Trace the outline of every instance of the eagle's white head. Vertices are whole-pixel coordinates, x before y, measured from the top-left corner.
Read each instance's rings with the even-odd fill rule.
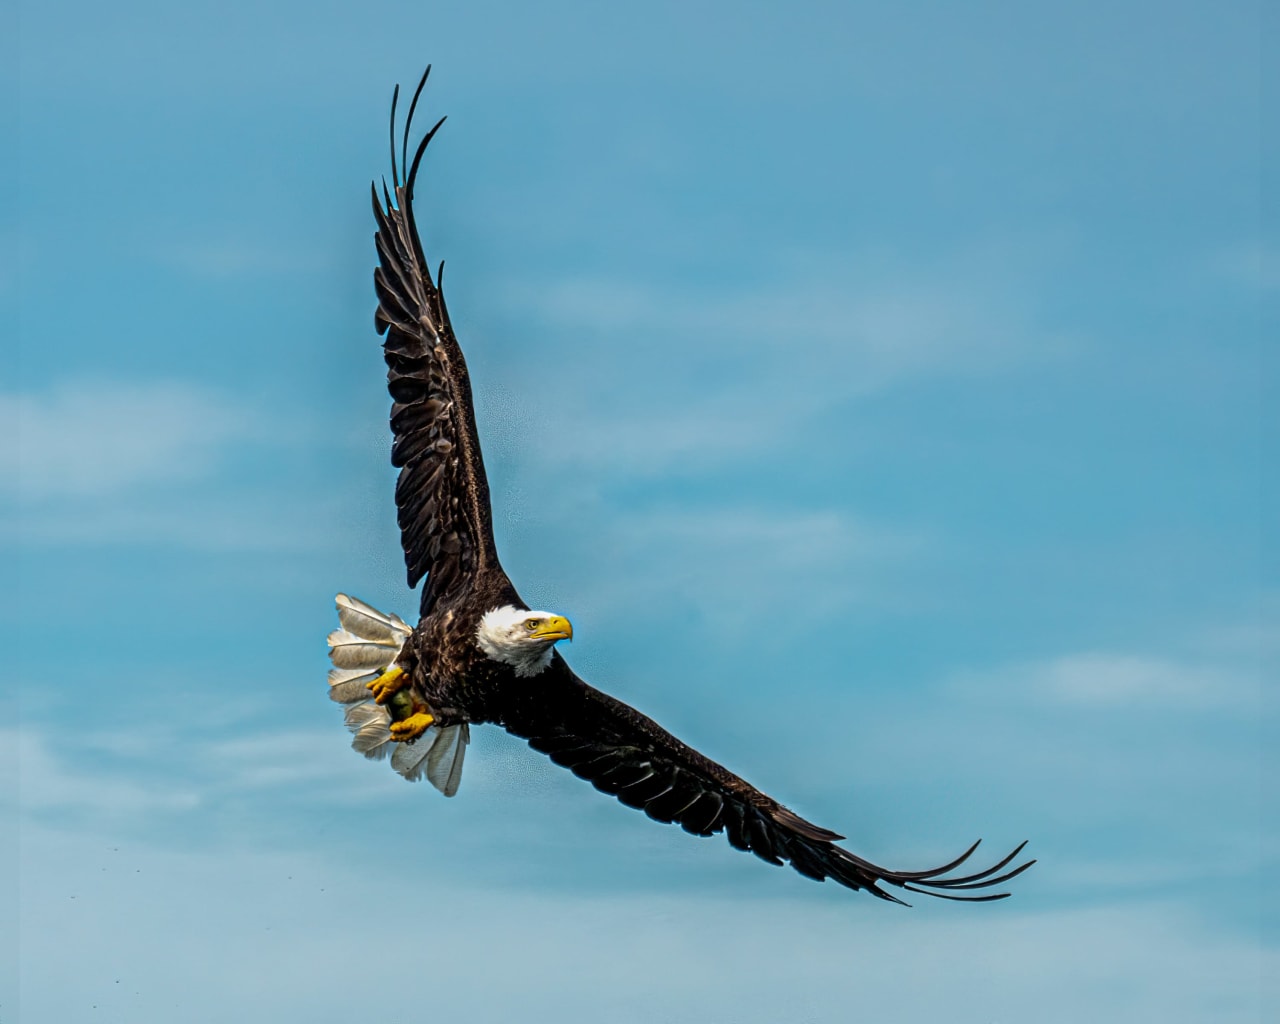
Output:
[[[566,618],[543,611],[532,611],[505,605],[488,611],[481,619],[476,635],[477,644],[489,658],[512,666],[517,676],[526,677],[538,674],[549,665],[555,643],[563,639],[572,639],[572,626]]]

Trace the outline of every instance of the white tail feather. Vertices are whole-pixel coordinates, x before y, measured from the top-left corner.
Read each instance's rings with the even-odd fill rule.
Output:
[[[392,766],[401,776],[410,781],[417,781],[423,776],[429,756],[440,737],[440,729],[430,728],[412,743],[400,742],[392,755]]]
[[[344,630],[335,630],[329,634],[330,658],[335,666],[346,669],[365,669],[384,668],[392,663],[398,655],[402,645],[399,641],[384,641],[370,640]]]
[[[368,677],[366,681],[370,680],[379,674],[375,670],[334,668],[329,670],[328,680],[331,687],[339,684],[363,677]]]
[[[341,628],[329,634],[330,659],[335,667],[329,671],[330,699],[347,706],[344,719],[353,736],[352,747],[369,759],[384,759],[390,753],[392,767],[407,780],[416,781],[426,776],[433,786],[449,798],[458,791],[469,732],[467,723],[440,728],[431,727],[414,743],[396,743],[390,736],[390,710],[373,702],[366,685],[396,661],[412,630],[400,617],[383,613],[348,595],[338,594],[335,599]]]
[[[466,746],[469,742],[469,728],[466,723],[442,728],[440,737],[434,745],[428,758],[427,769],[427,776],[432,785],[447,797],[456,795],[460,781]]]
[[[389,712],[369,699],[366,703],[350,705],[346,711],[345,720],[348,727],[354,735],[352,743],[353,749],[371,759],[379,760],[385,758],[390,751],[391,738],[389,727],[391,720]]]
[[[379,677],[379,670],[344,669],[334,668],[329,671],[329,681],[330,685],[329,696],[331,700],[344,704],[360,702],[369,698],[370,694],[367,684]]]
[[[399,647],[411,632],[410,627],[397,616],[380,612],[360,600],[340,593],[335,599],[340,622],[343,628],[351,633],[364,639],[385,642]]]
[[[341,704],[349,704],[361,702],[369,698],[371,694],[367,683],[379,676],[375,671],[363,676],[330,687],[329,694],[330,699]]]

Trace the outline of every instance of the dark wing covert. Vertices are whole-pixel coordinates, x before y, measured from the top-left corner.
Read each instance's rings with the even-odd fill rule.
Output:
[[[1030,867],[1034,860],[1004,871],[1023,849],[1025,841],[992,867],[969,874],[952,874],[977,850],[978,842],[948,864],[922,871],[894,871],[869,862],[834,844],[841,835],[812,824],[681,741],[636,710],[581,681],[557,654],[551,667],[504,711],[503,726],[601,791],[661,822],[678,824],[693,835],[708,836],[723,830],[730,844],[778,866],[787,861],[797,872],[820,881],[829,878],[852,889],[864,889],[883,900],[905,902],[881,887],[883,883],[911,892],[947,899],[978,902],[1004,899],[1009,893],[967,895],[1010,880]]]
[[[373,197],[379,265],[375,270],[375,285],[379,303],[375,319],[388,369],[388,388],[393,401],[390,419],[393,435],[392,464],[400,468],[395,494],[409,587],[427,577],[421,599],[421,614],[480,570],[497,564],[488,487],[479,445],[467,367],[452,330],[441,289],[443,262],[433,282],[423,251],[412,208],[415,182],[423,156],[444,117],[422,138],[410,164],[407,149],[414,111],[430,72],[429,66],[415,91],[405,124],[399,166],[396,159],[396,86],[391,109],[392,192],[374,185]]]

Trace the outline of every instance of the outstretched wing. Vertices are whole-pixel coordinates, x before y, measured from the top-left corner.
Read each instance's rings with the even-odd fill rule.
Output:
[[[954,873],[976,850],[978,842],[950,863],[924,871],[895,871],[871,863],[834,844],[843,837],[807,821],[718,764],[694,750],[636,710],[581,681],[557,654],[548,669],[508,698],[500,724],[595,787],[658,821],[679,824],[688,832],[705,837],[723,831],[731,845],[779,866],[787,861],[799,873],[818,880],[832,879],[852,889],[864,889],[885,900],[904,902],[881,887],[884,883],[912,892],[954,900],[987,901],[1005,898],[1009,893],[967,894],[1003,883],[1028,869],[1034,860],[1006,870],[1023,849],[1025,842],[991,867],[973,873]]]
[[[388,367],[388,386],[393,402],[390,420],[393,434],[392,463],[400,469],[395,496],[410,588],[427,576],[421,600],[422,615],[479,569],[497,564],[488,487],[476,430],[470,384],[464,358],[452,331],[441,289],[442,264],[434,282],[425,259],[412,208],[415,183],[423,155],[443,118],[421,139],[411,164],[406,153],[414,111],[430,71],[428,66],[415,92],[404,127],[399,166],[396,159],[396,88],[391,111],[392,191],[374,186],[373,195],[379,263],[374,275],[379,303],[375,319]]]

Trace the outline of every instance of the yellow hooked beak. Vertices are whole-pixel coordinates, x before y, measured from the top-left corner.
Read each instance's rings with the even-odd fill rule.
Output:
[[[573,630],[571,623],[566,618],[559,616],[550,616],[534,631],[529,635],[534,639],[556,641],[564,639],[572,640]]]

